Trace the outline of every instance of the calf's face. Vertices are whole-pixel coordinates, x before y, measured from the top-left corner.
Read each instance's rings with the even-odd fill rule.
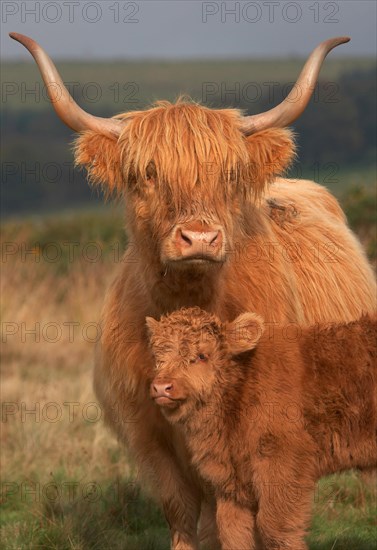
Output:
[[[182,309],[162,318],[159,322],[152,318],[147,319],[151,348],[155,359],[155,370],[154,377],[150,385],[150,396],[170,422],[184,421],[193,411],[210,402],[215,390],[227,391],[227,369],[234,368],[233,357],[254,348],[263,331],[263,322],[255,313],[244,313],[230,323],[223,323],[214,315],[195,307],[195,308]]]

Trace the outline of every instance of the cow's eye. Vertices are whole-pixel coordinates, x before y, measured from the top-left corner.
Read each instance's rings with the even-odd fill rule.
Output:
[[[153,185],[155,184],[156,174],[156,169],[154,164],[153,162],[149,164],[146,170],[145,178],[147,182],[149,185]]]

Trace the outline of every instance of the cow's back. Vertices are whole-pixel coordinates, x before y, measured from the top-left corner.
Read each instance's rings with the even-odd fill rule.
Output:
[[[347,226],[345,217],[336,199],[323,187],[306,180],[299,181],[278,179],[269,189],[262,205],[263,231],[255,232],[240,248],[242,252],[234,255],[232,269],[227,282],[229,314],[235,316],[245,310],[256,311],[272,322],[287,321],[310,325],[317,322],[347,322],[356,319],[364,312],[376,312],[376,286],[374,274],[358,240]]]

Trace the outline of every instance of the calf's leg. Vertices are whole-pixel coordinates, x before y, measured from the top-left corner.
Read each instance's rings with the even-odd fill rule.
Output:
[[[256,487],[258,494],[258,512],[256,518],[257,529],[265,550],[308,550],[304,538],[310,518],[314,487],[314,483],[310,480],[295,479],[291,472],[287,472],[279,465],[275,468],[271,466],[263,469],[263,474],[259,472],[258,481]]]
[[[216,517],[220,542],[222,550],[253,550],[256,548],[255,543],[255,524],[254,515],[250,509],[242,507],[232,500],[225,500],[219,499],[217,502],[217,510]]]
[[[199,525],[199,539],[201,547],[205,550],[219,550],[220,544],[218,537],[218,532],[216,522],[216,501],[212,490],[210,495],[204,495],[201,505],[201,509]]]

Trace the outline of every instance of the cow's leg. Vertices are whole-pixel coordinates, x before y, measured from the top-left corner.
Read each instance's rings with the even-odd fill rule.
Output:
[[[170,481],[161,490],[161,499],[164,513],[170,529],[171,537],[171,546],[172,550],[198,550],[199,546],[197,531],[197,527],[200,510],[200,500],[199,491],[191,484],[184,481],[178,471],[173,474],[174,467],[171,470],[172,475]]]
[[[149,485],[161,505],[170,528],[172,550],[198,550],[199,545],[197,531],[201,500],[201,490],[197,479],[192,475],[182,442],[178,440],[175,433],[154,404],[149,398],[147,390],[133,393],[127,391],[120,383],[111,385],[106,370],[112,368],[99,354],[96,361],[95,378],[95,391],[105,413],[105,419],[128,449],[138,468],[138,474],[142,485]]]
[[[149,443],[148,448],[143,450],[144,454],[138,461],[141,478],[144,482],[149,478],[152,483],[152,487],[162,506],[164,514],[170,529],[172,550],[198,550],[199,546],[197,531],[200,511],[201,493],[197,480],[192,478],[189,472],[184,474],[176,456],[170,446],[168,440],[160,439],[156,440],[155,434],[149,433]],[[143,437],[148,431],[143,424]],[[135,437],[131,448],[135,449]]]
[[[250,509],[241,506],[231,500],[225,500],[219,499],[217,502],[217,509],[216,516],[220,542],[222,550],[255,550],[255,522],[254,515]]]
[[[161,503],[165,516],[170,528],[172,550],[197,550],[199,546],[197,532],[201,500],[201,491],[198,481],[191,473],[186,460],[184,450],[180,446],[169,426],[156,409],[153,403],[146,399],[141,403],[136,399],[127,396],[118,401],[122,404],[120,413],[114,404],[107,404],[103,398],[102,403],[106,403],[107,421],[116,431],[120,439],[125,442],[138,467],[138,475],[142,485],[149,484],[158,501]],[[112,411],[117,411],[116,416]]]
[[[164,447],[149,446],[149,455],[138,462],[140,470],[139,474],[144,483],[148,478],[152,483],[152,488],[162,507],[165,517],[170,529],[172,550],[198,550],[199,546],[197,531],[200,509],[200,489],[195,481],[184,476],[174,456],[169,454]]]

